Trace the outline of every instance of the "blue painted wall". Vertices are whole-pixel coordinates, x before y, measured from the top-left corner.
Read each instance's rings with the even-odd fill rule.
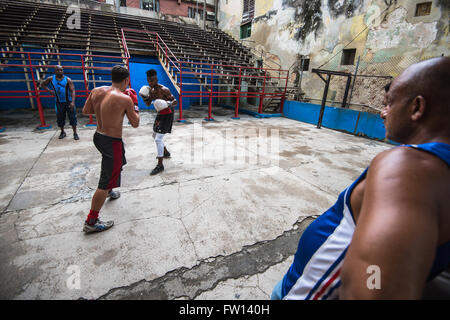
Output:
[[[199,92],[200,90],[200,82],[199,78],[202,78],[201,82],[205,84],[205,79],[208,86],[211,84],[211,77],[209,73],[209,69],[207,69],[206,65],[195,64],[195,61],[192,65],[192,69],[182,68],[182,82],[184,83],[182,87],[183,92],[189,91],[194,92]],[[200,96],[198,97],[189,97],[191,104],[196,104],[200,102],[201,99],[201,105],[209,105],[209,91],[208,93],[204,87],[202,89],[202,94],[198,93],[186,93],[187,96]],[[219,76],[213,76],[212,82],[213,84],[213,92],[217,92],[221,88],[225,91],[224,87],[214,86],[219,83]],[[195,72],[197,67],[203,67],[202,74],[197,76],[190,74],[186,74],[186,72]],[[217,105],[219,99],[216,97],[221,94],[213,94],[212,103],[213,105]],[[213,72],[217,73],[219,72],[216,68]]]
[[[146,73],[149,69],[155,69],[157,73],[158,81],[161,84],[168,87],[174,97],[179,101],[179,95],[173,84],[164,69],[161,65],[158,60],[153,58],[137,57],[133,57],[130,61],[131,84],[133,89],[138,93],[141,87],[145,85],[148,85]],[[141,97],[138,97],[138,105],[140,109],[154,109],[153,105],[147,107]],[[183,109],[188,109],[190,103],[189,98],[183,98]],[[178,109],[178,105],[174,109]]]
[[[366,136],[373,139],[385,140],[385,131],[382,119],[378,114],[374,114],[347,109],[325,106],[325,109],[322,122],[322,126],[327,128],[339,130],[354,134]],[[288,118],[316,125],[318,121],[321,105],[285,100],[283,115]],[[393,143],[391,140],[387,142]]]

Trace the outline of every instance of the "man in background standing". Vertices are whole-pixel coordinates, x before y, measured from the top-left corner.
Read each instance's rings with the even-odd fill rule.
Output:
[[[40,87],[46,90],[56,98],[56,104],[57,124],[61,131],[59,138],[60,140],[67,136],[64,130],[66,115],[68,116],[70,125],[72,126],[74,139],[79,141],[79,137],[76,130],[77,125],[77,121],[75,103],[75,88],[71,79],[64,75],[64,71],[62,66],[58,65],[55,68],[55,75],[44,80],[40,85]],[[50,86],[50,89],[47,87]]]

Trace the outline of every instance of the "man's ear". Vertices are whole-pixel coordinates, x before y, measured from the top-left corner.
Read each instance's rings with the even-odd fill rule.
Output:
[[[416,121],[423,117],[425,113],[426,109],[426,101],[424,97],[420,95],[415,97],[411,103],[412,112],[411,115],[411,120]]]

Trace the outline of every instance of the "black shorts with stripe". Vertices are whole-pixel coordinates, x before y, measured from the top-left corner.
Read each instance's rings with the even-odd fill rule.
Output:
[[[107,190],[120,187],[121,181],[121,174],[122,168],[126,163],[124,143],[121,138],[110,137],[96,132],[93,139],[96,147],[102,155],[101,171],[99,180],[98,189]]]
[[[173,112],[169,114],[157,114],[153,127],[153,131],[157,133],[165,134],[167,133],[171,133],[174,118],[174,114]]]

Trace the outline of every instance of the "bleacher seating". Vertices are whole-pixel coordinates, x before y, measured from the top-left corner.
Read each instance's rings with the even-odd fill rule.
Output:
[[[184,76],[183,81],[195,80],[192,84],[196,83],[205,90],[209,90],[208,79],[211,67],[206,65],[200,66],[199,63],[221,64],[230,66],[213,68],[225,75],[216,82],[218,86],[229,86],[231,91],[238,90],[237,77],[232,77],[239,74],[239,66],[255,67],[255,60],[250,50],[222,31],[216,28],[210,28],[204,30],[195,25],[181,24],[173,22],[144,17],[85,9],[81,8],[81,29],[70,29],[65,25],[70,15],[67,11],[67,6],[33,2],[29,2],[25,0],[1,0],[0,5],[0,40],[2,51],[28,51],[32,49],[41,50],[47,54],[39,60],[42,65],[52,65],[61,62],[61,57],[57,58],[51,53],[76,52],[87,54],[105,54],[125,57],[125,49],[122,42],[121,29],[126,28],[156,32],[172,52],[179,60],[192,62],[191,66],[184,66],[189,70],[201,71],[200,75]],[[151,35],[143,33],[135,34],[127,40],[127,46],[130,54],[156,55],[156,45],[149,42],[144,43],[138,40],[152,40]],[[280,83],[266,79],[266,91],[282,90]],[[249,91],[256,91],[263,84],[256,78],[248,82]],[[89,85],[103,72],[90,69],[87,74],[90,75]],[[256,69],[246,69],[245,74],[249,75],[260,76],[264,75],[263,71]],[[42,68],[38,78],[44,78],[47,74],[47,68]],[[24,58],[13,56],[6,57],[3,53],[2,59],[6,58],[20,61]],[[171,70],[176,82],[178,81],[177,70]],[[93,65],[93,61],[87,60],[86,67]],[[108,65],[108,61],[95,61],[98,63]]]

